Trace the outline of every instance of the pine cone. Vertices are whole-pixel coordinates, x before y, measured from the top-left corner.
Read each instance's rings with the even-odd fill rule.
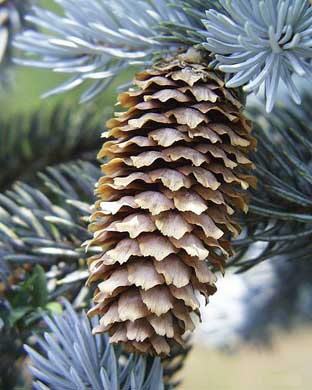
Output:
[[[119,99],[120,106],[129,108],[127,112],[119,112],[107,124],[109,131],[102,136],[107,139],[99,154],[99,158],[108,157],[112,159],[101,167],[105,175],[98,181],[97,192],[99,199],[96,203],[90,229],[95,235],[89,245],[101,246],[103,253],[89,258],[90,282],[98,282],[94,300],[96,304],[88,314],[100,316],[100,324],[94,329],[95,333],[108,331],[112,343],[121,343],[129,350],[166,356],[175,343],[183,344],[183,334],[194,329],[194,321],[199,315],[199,305],[196,292],[200,292],[206,299],[216,291],[215,283],[216,279],[210,268],[223,268],[225,259],[233,253],[229,241],[230,235],[237,236],[241,230],[231,217],[236,209],[247,211],[247,197],[237,186],[244,190],[255,183],[255,179],[243,173],[243,169],[254,167],[246,153],[255,146],[255,140],[250,136],[251,128],[249,122],[242,116],[242,107],[236,90],[227,90],[220,75],[210,70],[202,63],[199,53],[192,50],[137,75],[133,83],[139,88],[120,94]]]

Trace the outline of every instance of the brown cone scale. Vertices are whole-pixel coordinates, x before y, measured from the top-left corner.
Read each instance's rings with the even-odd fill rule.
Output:
[[[98,158],[108,158],[109,162],[102,166],[104,176],[99,180],[96,191],[99,198],[92,216],[90,229],[95,236],[89,244],[101,247],[104,253],[89,258],[90,282],[97,282],[97,288],[94,298],[95,305],[90,311],[90,315],[99,315],[99,325],[94,329],[94,333],[109,332],[112,343],[121,343],[129,350],[163,356],[170,354],[170,350],[175,343],[183,344],[183,334],[193,330],[199,313],[198,291],[207,299],[215,292],[215,275],[211,272],[212,267],[223,269],[226,258],[232,254],[229,238],[239,235],[240,229],[233,219],[234,212],[238,210],[247,211],[247,198],[244,192],[249,186],[255,184],[255,179],[244,172],[254,166],[248,157],[248,152],[255,147],[250,125],[242,113],[242,106],[235,90],[226,89],[222,78],[202,64],[199,52],[189,52],[138,74],[134,81],[135,88],[119,95],[119,104],[129,111],[117,113],[107,124],[108,131],[104,135],[105,141]]]

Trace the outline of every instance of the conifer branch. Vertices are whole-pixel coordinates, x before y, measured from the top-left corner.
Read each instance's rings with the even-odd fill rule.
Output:
[[[0,189],[8,188],[14,181],[28,179],[48,165],[59,164],[66,161],[78,159],[95,160],[100,143],[100,136],[106,116],[110,110],[98,112],[93,105],[79,110],[71,105],[59,105],[52,109],[41,109],[30,114],[23,114],[0,120],[0,136],[1,140],[0,149],[0,164],[6,168],[0,171]]]
[[[94,337],[91,332],[90,322],[85,314],[77,314],[69,303],[65,302],[66,310],[63,315],[45,319],[51,333],[46,333],[43,339],[39,339],[38,343],[41,351],[39,353],[29,346],[24,346],[32,361],[30,370],[34,378],[34,389],[40,390],[57,389],[71,390],[75,388],[80,388],[96,390],[108,389],[115,390],[119,389],[140,390],[164,390],[163,375],[160,359],[155,359],[148,371],[145,358],[132,355],[127,358],[117,349],[109,345],[108,338],[102,335]]]
[[[54,297],[71,289],[75,293],[79,293],[87,276],[86,269],[86,255],[81,243],[90,237],[87,228],[87,222],[90,211],[89,205],[93,198],[93,186],[100,174],[100,170],[88,162],[76,162],[49,168],[40,174],[41,185],[36,189],[25,183],[19,182],[4,194],[0,194],[0,260],[2,273],[8,275],[12,274],[13,270],[26,263],[32,266],[39,263],[48,271],[47,275],[51,288],[50,294]],[[55,284],[58,280],[62,284]]]
[[[311,106],[312,100],[310,92],[305,92],[302,97],[303,105],[295,108],[290,101],[278,105],[270,115],[266,115],[263,104],[254,105],[249,110],[255,124],[255,134],[258,140],[258,149],[253,158],[257,167],[256,172],[258,179],[258,188],[251,191],[251,200],[250,213],[243,219],[246,229],[243,235],[234,244],[239,250],[229,264],[240,265],[240,270],[244,271],[261,261],[280,255],[286,255],[289,260],[309,258],[312,251],[311,241],[312,231],[312,203],[311,199],[312,185],[312,173],[311,169],[312,155],[312,147]],[[264,249],[254,258],[246,258],[242,260],[247,246],[257,241],[264,242]]]

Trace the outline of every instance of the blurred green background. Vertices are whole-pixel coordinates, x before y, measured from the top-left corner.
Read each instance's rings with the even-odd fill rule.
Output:
[[[67,78],[62,75],[45,70],[22,67],[15,67],[13,86],[10,90],[0,90],[0,104],[2,108],[2,115],[7,116],[17,113],[21,113],[31,111],[43,105],[46,107],[54,107],[56,103],[69,102],[67,101],[76,102],[79,106],[79,97],[85,85],[72,91],[63,94],[42,99],[41,95],[59,84]],[[117,94],[116,91],[117,86],[129,80],[134,73],[133,69],[115,79],[108,89],[101,95],[91,102],[85,104],[96,104],[100,110],[115,103]]]
[[[59,74],[50,71],[32,68],[15,66],[12,90],[6,91],[0,88],[0,104],[2,108],[1,116],[7,116],[16,113],[21,113],[33,110],[43,105],[46,107],[54,107],[56,103],[72,101],[78,103],[80,95],[88,83],[85,83],[80,87],[66,93],[45,99],[41,99],[41,95],[60,84],[63,81],[72,76],[70,75],[66,76]],[[136,71],[132,69],[119,76],[104,93],[91,102],[86,104],[97,104],[99,109],[103,109],[107,106],[111,106],[115,103],[117,94],[116,87],[130,80]],[[58,7],[50,0],[41,0],[39,5],[57,12]],[[15,56],[18,57],[18,52]]]

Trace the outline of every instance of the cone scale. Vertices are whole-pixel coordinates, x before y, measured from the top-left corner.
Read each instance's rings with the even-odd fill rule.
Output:
[[[118,112],[107,124],[108,131],[103,135],[106,139],[99,154],[100,159],[105,158],[109,161],[102,166],[103,176],[98,182],[96,191],[98,196],[90,226],[93,238],[89,244],[101,247],[103,252],[89,259],[90,282],[97,284],[94,300],[95,304],[88,314],[99,316],[99,324],[93,329],[94,333],[109,332],[112,343],[121,343],[130,351],[167,356],[175,343],[183,344],[183,336],[194,329],[199,313],[198,292],[207,300],[216,290],[216,278],[211,269],[223,269],[226,260],[232,253],[230,237],[239,235],[240,228],[233,220],[233,214],[238,210],[246,212],[249,206],[245,190],[256,181],[244,172],[254,167],[247,154],[255,147],[249,122],[244,118],[237,90],[227,90],[220,75],[206,67],[199,52],[191,50],[136,75],[133,89],[119,95],[119,105],[128,111]]]

